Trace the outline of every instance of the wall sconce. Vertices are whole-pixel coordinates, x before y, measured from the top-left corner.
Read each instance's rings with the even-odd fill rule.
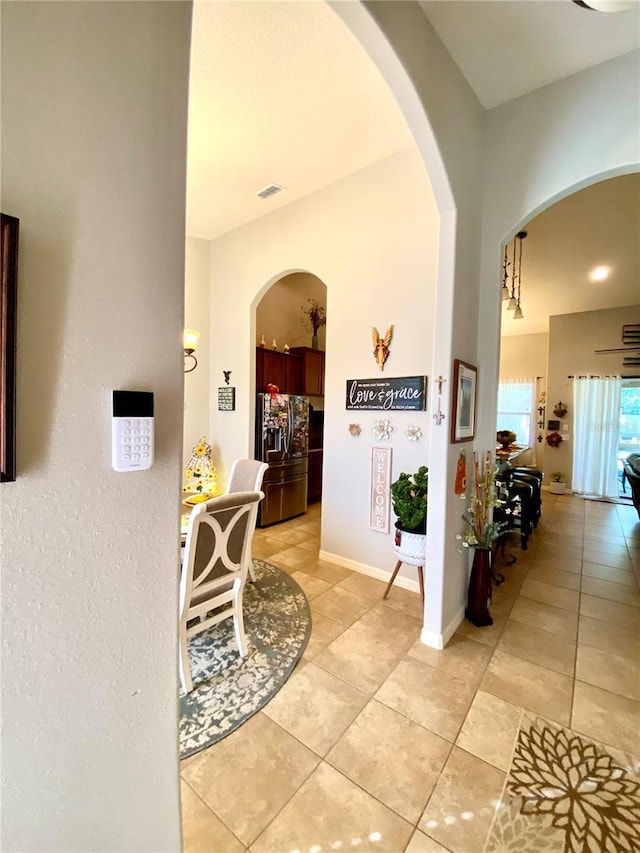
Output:
[[[184,361],[184,373],[192,372],[196,368],[198,363],[194,353],[197,346],[200,335],[198,331],[190,329],[185,329],[183,335]],[[192,367],[187,367],[187,359],[191,359],[193,363]]]

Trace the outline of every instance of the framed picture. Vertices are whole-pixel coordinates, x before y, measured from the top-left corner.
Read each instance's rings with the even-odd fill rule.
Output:
[[[473,440],[475,436],[475,420],[476,400],[477,368],[458,359],[454,359],[452,398],[451,437],[451,443],[459,443]]]
[[[18,229],[19,220],[1,213],[0,282],[0,482],[7,482],[16,480],[16,332]]]

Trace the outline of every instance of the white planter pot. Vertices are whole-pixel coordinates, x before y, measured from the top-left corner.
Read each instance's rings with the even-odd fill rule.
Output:
[[[560,495],[565,494],[565,482],[557,482],[551,481],[549,485],[549,491],[553,494]]]
[[[424,566],[426,557],[426,534],[417,533],[396,529],[396,535],[393,546],[399,560],[409,565],[420,566]],[[399,540],[399,544],[395,543]]]

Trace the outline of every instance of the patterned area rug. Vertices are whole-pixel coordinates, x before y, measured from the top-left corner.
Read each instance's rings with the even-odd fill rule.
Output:
[[[600,853],[618,853],[640,851],[640,762],[631,756],[592,741],[585,736],[540,718],[524,713],[504,790],[485,848],[485,853]]]
[[[194,690],[188,695],[181,694],[180,755],[185,758],[213,744],[232,732],[264,706],[286,681],[307,645],[311,630],[311,614],[307,599],[300,587],[287,573],[259,559],[253,559],[257,582],[246,584],[243,603],[245,629],[249,644],[249,655],[243,659],[238,654],[232,619],[227,619],[190,639],[188,647]]]

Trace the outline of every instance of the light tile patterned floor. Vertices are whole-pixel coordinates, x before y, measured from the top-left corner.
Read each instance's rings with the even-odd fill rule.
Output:
[[[525,553],[516,548],[517,564],[504,570],[507,581],[493,592],[493,626],[477,628],[465,621],[443,652],[420,644],[421,612],[419,596],[396,587],[383,602],[384,583],[319,560],[320,505],[312,505],[304,517],[256,532],[253,553],[289,571],[307,593],[313,612],[313,633],[305,654],[289,681],[264,709],[224,741],[182,762],[184,850],[188,853],[315,853],[319,851],[386,851],[390,853],[474,853],[482,851],[509,763],[522,708],[537,712],[598,740],[636,755],[640,754],[640,522],[634,508],[545,494],[542,519]]]

